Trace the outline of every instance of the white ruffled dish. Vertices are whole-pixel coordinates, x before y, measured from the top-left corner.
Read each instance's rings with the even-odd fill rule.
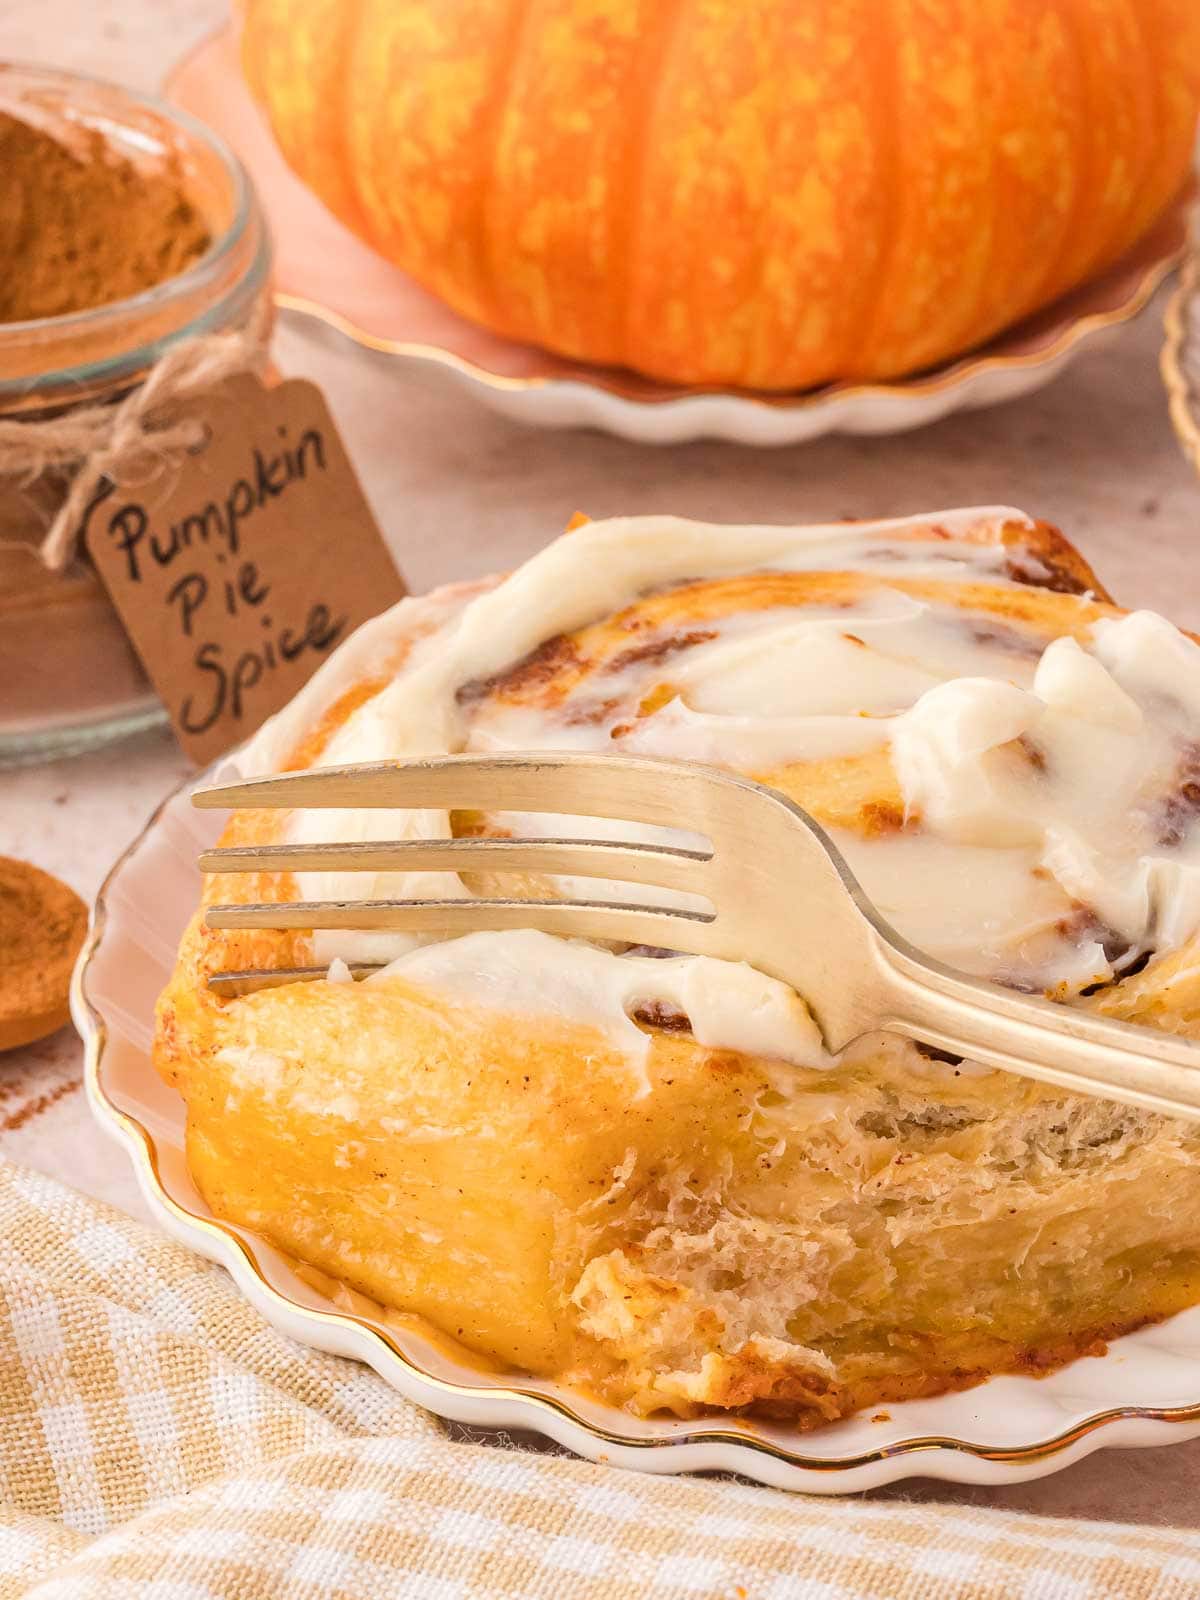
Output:
[[[155,1001],[174,964],[178,941],[201,892],[196,853],[216,840],[225,818],[190,808],[187,786],[171,796],[114,868],[97,900],[91,933],[74,974],[73,1016],[86,1044],[86,1088],[97,1120],[128,1152],[148,1204],[170,1234],[230,1271],[243,1294],[274,1327],[303,1344],[365,1361],[406,1397],[447,1419],[487,1429],[529,1429],[593,1460],[654,1472],[725,1470],[781,1488],[831,1494],[856,1492],[915,1475],[992,1486],[1045,1476],[1104,1446],[1151,1446],[1200,1436],[1200,1308],[1114,1342],[1106,1357],[1081,1359],[1046,1378],[1002,1377],[965,1392],[899,1404],[804,1435],[782,1424],[736,1419],[640,1420],[550,1381],[492,1374],[466,1366],[418,1334],[339,1308],[300,1280],[281,1254],[248,1231],[214,1219],[191,1181],[184,1156],[184,1102],[158,1078],[149,1058]]]
[[[1200,473],[1200,218],[1193,216],[1188,247],[1177,286],[1165,313],[1165,339],[1161,365],[1168,396],[1171,417],[1185,454]]]
[[[629,371],[591,367],[493,334],[459,316],[343,228],[287,167],[241,76],[235,30],[230,24],[206,40],[177,66],[166,85],[167,98],[221,133],[249,169],[272,227],[276,300],[281,309],[325,325],[378,356],[391,359],[432,381],[444,381],[519,422],[553,428],[591,426],[632,440],[659,445],[712,437],[758,446],[784,446],[832,433],[885,434],[921,427],[953,412],[987,407],[1024,396],[1053,380],[1074,357],[1138,314],[1183,251],[1188,197],[1179,200],[1129,253],[1092,280],[962,357],[918,375],[877,383],[839,383],[800,393],[700,390],[659,383]]]

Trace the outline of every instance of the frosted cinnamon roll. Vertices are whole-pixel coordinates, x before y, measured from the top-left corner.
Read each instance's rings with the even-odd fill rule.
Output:
[[[332,1284],[431,1326],[482,1361],[563,1380],[637,1412],[756,1411],[812,1427],[865,1406],[966,1386],[994,1372],[1042,1369],[1102,1348],[1107,1338],[1200,1301],[1200,1135],[1181,1122],[1047,1087],[877,1033],[830,1057],[800,995],[744,964],[511,931],[452,938],[373,933],[208,931],[196,916],[159,1009],[155,1060],[188,1104],[188,1162],[215,1214],[251,1228]],[[781,789],[826,826],[886,920],[929,954],[990,979],[1179,1033],[1200,1028],[1200,646],[1154,614],[1122,612],[1058,532],[1011,509],[983,508],[869,524],[732,528],[650,517],[584,524],[510,575],[404,602],[360,631],[238,758],[245,773],[467,750],[633,751],[725,766]],[[366,811],[236,814],[226,842],[546,834],[545,817]],[[495,890],[486,879],[323,873],[222,880],[222,899],[466,896]],[[219,1000],[205,985],[212,970],[329,963],[328,979]],[[622,837],[688,839],[686,816],[672,832],[620,826]],[[381,963],[369,979],[349,982],[349,960]],[[572,894],[582,885],[552,878],[537,889]]]

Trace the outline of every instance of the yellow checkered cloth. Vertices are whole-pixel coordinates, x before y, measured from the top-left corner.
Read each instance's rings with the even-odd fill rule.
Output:
[[[718,1479],[653,1478],[562,1457],[455,1440],[365,1367],[300,1348],[270,1329],[238,1296],[223,1270],[47,1178],[0,1163],[0,1600],[525,1600],[625,1600],[631,1596],[684,1600],[990,1600],[1186,1600],[1200,1594],[1200,1536],[949,1507],[811,1499]]]

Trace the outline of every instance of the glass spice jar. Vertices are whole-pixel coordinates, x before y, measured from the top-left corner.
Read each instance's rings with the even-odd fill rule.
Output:
[[[98,132],[115,155],[144,170],[169,166],[206,227],[208,246],[187,269],[127,298],[69,314],[0,324],[0,419],[50,421],[78,406],[117,402],[142,382],[159,359],[181,340],[235,332],[253,339],[264,364],[270,321],[270,241],[256,195],[241,165],[219,139],[193,119],[153,98],[79,75],[4,65],[0,70],[0,109],[68,142]],[[70,754],[165,721],[164,712],[84,551],[76,550],[62,572],[51,571],[42,560],[40,547],[71,480],[61,469],[0,476],[0,766]]]

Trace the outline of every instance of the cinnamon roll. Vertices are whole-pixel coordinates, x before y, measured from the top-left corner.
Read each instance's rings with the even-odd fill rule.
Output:
[[[811,1427],[869,1405],[964,1387],[992,1373],[1045,1370],[1200,1300],[1200,1133],[1183,1122],[1058,1090],[877,1033],[830,1057],[800,995],[744,964],[511,931],[446,938],[379,933],[210,931],[196,915],[157,1013],[156,1063],[188,1103],[188,1163],[209,1205],[340,1286],[434,1327],[483,1362],[556,1378],[640,1413],[760,1412]],[[360,630],[238,757],[244,773],[464,750],[569,749],[650,753],[726,766],[784,791],[827,827],[886,920],[926,952],[969,972],[1158,1028],[1200,1032],[1200,645],[1154,614],[1122,612],[1061,534],[1008,508],[821,527],[718,527],[653,516],[585,524],[568,532],[511,575],[408,600]],[[545,834],[545,818],[497,813],[362,812],[237,813],[225,842]],[[419,892],[412,877],[300,873],[221,881],[221,899],[399,898]],[[220,999],[205,984],[214,969],[329,963],[328,979]],[[467,897],[495,887],[466,877],[420,875],[419,893]],[[687,842],[688,817],[675,829],[620,832]],[[372,977],[350,981],[350,960],[383,963]],[[535,886],[553,894],[581,887],[558,878]]]

